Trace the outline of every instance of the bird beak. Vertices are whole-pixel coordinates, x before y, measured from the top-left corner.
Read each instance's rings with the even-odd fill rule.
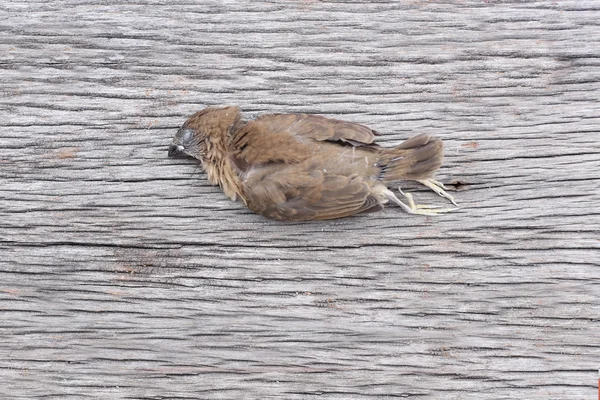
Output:
[[[185,155],[184,151],[185,149],[183,146],[179,145],[171,144],[169,147],[168,152],[168,156],[171,157],[176,157]]]

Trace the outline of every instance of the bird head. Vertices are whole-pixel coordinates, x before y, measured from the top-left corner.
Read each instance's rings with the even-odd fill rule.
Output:
[[[200,142],[195,134],[194,130],[188,127],[184,124],[178,131],[174,137],[172,142],[168,150],[168,157],[189,156],[193,157],[197,154],[199,154],[200,146]]]
[[[230,106],[222,108],[207,108],[197,112],[188,118],[181,128],[176,133],[168,150],[169,157],[184,156],[190,156],[202,161],[206,158],[210,149],[216,146],[218,147],[227,146],[226,139],[235,125],[240,119],[240,111],[239,107]]]

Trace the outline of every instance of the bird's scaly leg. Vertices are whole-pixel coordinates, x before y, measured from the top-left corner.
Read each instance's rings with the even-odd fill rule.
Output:
[[[449,200],[455,205],[458,205],[455,201],[454,197],[445,191],[446,187],[440,182],[432,179],[428,179],[426,180],[418,180],[418,182],[429,188],[435,192],[436,194]]]

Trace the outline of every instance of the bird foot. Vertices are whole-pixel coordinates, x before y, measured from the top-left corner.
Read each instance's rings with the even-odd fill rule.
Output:
[[[412,214],[425,215],[432,216],[437,215],[443,213],[449,212],[459,209],[457,208],[442,208],[441,206],[429,205],[419,205],[415,204],[412,194],[408,193],[404,193],[399,187],[399,192],[407,199],[408,203],[408,209],[404,210]]]
[[[443,185],[443,183],[432,179],[429,179],[425,180],[419,180],[418,182],[429,188],[435,192],[436,194],[449,200],[455,205],[457,205],[453,196],[446,192],[444,189],[448,189]]]
[[[410,214],[421,215],[433,216],[452,211],[456,210],[458,208],[443,208],[439,206],[431,205],[419,205],[415,204],[413,197],[410,193],[404,193],[400,188],[399,191],[407,200],[408,204],[406,204],[399,199],[395,194],[388,189],[384,193],[388,199],[392,201],[399,206],[405,211]]]

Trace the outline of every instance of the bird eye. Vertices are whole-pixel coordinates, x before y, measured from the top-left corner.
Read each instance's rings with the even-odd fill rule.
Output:
[[[186,129],[182,134],[181,138],[183,142],[189,142],[192,140],[193,136],[193,131],[190,129]]]

